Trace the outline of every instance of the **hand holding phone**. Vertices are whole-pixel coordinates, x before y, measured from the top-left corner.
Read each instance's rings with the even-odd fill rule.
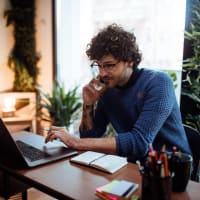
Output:
[[[104,84],[103,80],[101,80],[99,75],[99,71],[98,67],[95,67],[95,66],[91,68],[92,78],[93,76],[94,82],[93,80],[93,85],[96,91],[100,91],[105,88],[105,82]]]
[[[93,85],[96,91],[100,91],[104,89],[105,88],[105,84],[104,83],[101,79],[97,77],[97,78],[93,80]]]

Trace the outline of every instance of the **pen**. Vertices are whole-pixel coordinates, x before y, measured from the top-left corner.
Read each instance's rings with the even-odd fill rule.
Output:
[[[53,129],[49,128],[46,127],[41,129],[44,131],[45,131],[49,132]],[[64,126],[62,126],[58,128],[62,129],[66,129],[66,127]]]
[[[139,170],[141,174],[144,174],[144,167],[142,166],[141,165],[140,161],[138,160],[137,159],[136,163],[138,166]]]
[[[47,131],[47,135],[48,134],[50,133],[52,129],[50,128],[43,128],[43,131]],[[58,141],[62,141],[58,138],[54,138],[54,140]],[[64,126],[62,127],[59,128],[65,129],[67,127]],[[55,130],[55,132],[56,132],[56,131]]]
[[[176,154],[177,150],[176,146],[173,146],[172,151],[171,159],[172,163],[174,162],[176,158]]]
[[[165,172],[165,168],[164,163],[161,163],[161,167],[160,176],[162,178],[166,177]]]
[[[49,131],[52,129],[48,128],[42,128],[42,130],[50,132]]]
[[[167,177],[170,175],[168,165],[168,160],[166,151],[166,147],[164,144],[161,151],[161,158],[163,162],[164,172],[164,176]]]

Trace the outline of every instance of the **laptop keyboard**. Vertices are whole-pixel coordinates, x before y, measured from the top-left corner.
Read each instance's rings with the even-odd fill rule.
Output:
[[[24,156],[28,158],[31,161],[36,161],[41,159],[46,158],[51,155],[49,155],[49,154],[42,151],[30,145],[25,143],[22,141],[17,140],[16,143],[18,147]]]

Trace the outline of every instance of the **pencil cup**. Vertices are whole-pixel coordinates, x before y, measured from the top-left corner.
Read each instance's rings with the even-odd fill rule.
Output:
[[[148,199],[157,200],[169,200],[171,199],[171,195],[172,181],[171,177],[159,177],[147,175],[142,175],[142,200],[150,200]]]
[[[174,175],[172,179],[172,191],[175,192],[181,192],[185,191],[186,188],[189,180],[192,168],[192,164],[193,160],[191,155],[185,153],[177,152],[171,157],[171,158],[169,162],[170,171],[173,173],[174,173]]]

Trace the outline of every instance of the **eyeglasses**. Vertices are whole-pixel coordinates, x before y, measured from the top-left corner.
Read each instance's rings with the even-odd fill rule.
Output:
[[[89,66],[92,68],[98,68],[98,70],[104,69],[105,71],[109,71],[109,72],[113,70],[120,61],[116,62],[118,63],[106,63],[101,65],[96,62],[94,62]]]

